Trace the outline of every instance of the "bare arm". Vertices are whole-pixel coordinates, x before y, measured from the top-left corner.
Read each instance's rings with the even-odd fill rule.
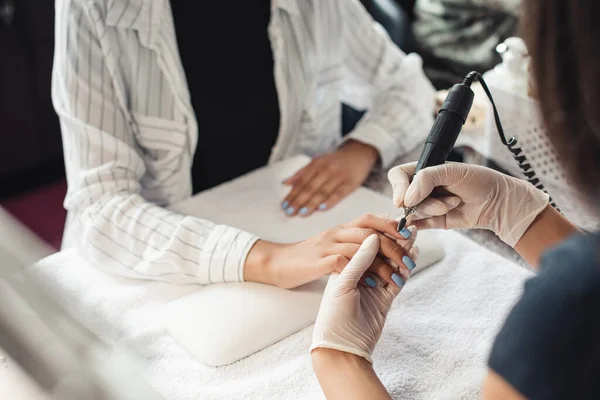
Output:
[[[339,351],[323,348],[317,348],[311,352],[314,370],[324,394],[328,400],[344,399],[345,400],[358,399],[386,400],[391,398],[387,391],[379,379],[370,363],[365,359],[356,355]]]
[[[563,241],[568,237],[580,231],[577,227],[570,222],[552,206],[548,205],[537,217],[529,227],[515,246],[515,250],[532,266],[537,269],[542,254],[548,249]]]
[[[525,398],[515,389],[510,385],[500,376],[490,369],[483,384],[482,396],[483,400],[525,400]]]

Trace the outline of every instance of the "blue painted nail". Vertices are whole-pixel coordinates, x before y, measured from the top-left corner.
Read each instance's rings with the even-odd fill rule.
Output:
[[[376,283],[375,280],[370,277],[366,277],[365,280],[365,282],[369,287],[374,288],[376,287]]]
[[[286,214],[289,215],[293,215],[295,211],[295,208],[293,207],[288,207],[285,211]]]
[[[408,256],[404,256],[402,259],[403,263],[405,264],[408,269],[412,271],[416,266],[415,262],[409,257]]]
[[[323,203],[319,205],[318,209],[321,210],[326,210],[327,208],[327,204]]]
[[[287,201],[284,201],[281,205],[282,209],[286,210],[288,208],[289,204]]]
[[[401,236],[402,236],[406,239],[410,238],[411,234],[412,234],[410,230],[406,228],[404,228],[399,232]]]
[[[303,215],[307,214],[309,210],[308,209],[307,207],[304,207],[300,209],[299,213],[302,215]]]
[[[399,287],[403,287],[405,283],[405,282],[399,274],[395,273],[393,273],[391,277],[395,284]]]

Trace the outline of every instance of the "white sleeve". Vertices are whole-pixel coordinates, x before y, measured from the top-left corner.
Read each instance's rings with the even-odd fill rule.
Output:
[[[473,8],[478,8],[504,12],[508,14],[512,14],[516,16],[519,16],[521,9],[522,0],[470,0],[467,6],[471,6]],[[445,7],[456,7],[456,3],[449,2]]]
[[[115,89],[115,71],[111,71],[105,59],[111,50],[102,47],[99,39],[106,33],[99,14],[79,1],[59,0],[57,4],[55,56],[53,74],[52,95],[55,108],[60,118],[69,187],[64,207],[69,211],[69,236],[79,251],[97,266],[111,273],[134,278],[166,281],[179,284],[192,283],[201,284],[242,281],[245,257],[258,238],[246,232],[200,219],[171,212],[142,198],[140,181],[146,170],[124,109],[119,104],[126,104]]]
[[[398,156],[411,150],[425,138],[432,124],[435,104],[435,90],[423,72],[421,58],[415,54],[406,55],[393,43],[383,28],[374,21],[358,0],[345,0],[339,7],[344,16],[344,30],[343,43],[346,50],[345,63],[345,81],[342,96],[345,103],[360,109],[370,109],[356,127],[346,138],[356,140],[373,146],[379,151],[382,165],[387,166]]]

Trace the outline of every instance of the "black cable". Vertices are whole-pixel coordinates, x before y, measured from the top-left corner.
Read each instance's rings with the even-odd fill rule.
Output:
[[[507,147],[516,161],[527,181],[550,196],[549,201],[552,206],[560,212],[560,210],[552,198],[536,175],[536,172],[528,161],[516,138],[512,137],[507,141],[493,97],[481,74],[475,71],[472,71],[465,77],[464,84],[470,87],[473,82],[478,80],[481,84],[484,91],[488,97],[492,105],[495,123],[502,143]]]

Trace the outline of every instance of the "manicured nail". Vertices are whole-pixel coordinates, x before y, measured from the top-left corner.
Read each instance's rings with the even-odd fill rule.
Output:
[[[289,204],[287,201],[284,201],[281,205],[282,209],[286,210],[288,208]]]
[[[402,259],[403,263],[405,264],[408,269],[412,271],[416,266],[415,262],[409,257],[408,256],[404,256]]]
[[[293,215],[295,211],[295,208],[293,207],[288,207],[285,211],[287,215]]]
[[[366,277],[365,280],[365,282],[369,287],[374,288],[376,287],[376,283],[375,280],[370,277]]]
[[[322,211],[322,210],[326,210],[327,208],[327,204],[323,203],[321,203],[318,207],[318,209]]]
[[[395,273],[393,273],[391,277],[394,282],[398,287],[403,287],[405,283],[405,282],[399,274]]]
[[[303,215],[307,214],[309,210],[308,209],[307,207],[304,207],[300,209],[299,213],[302,215]]]
[[[412,234],[410,230],[406,228],[402,228],[400,232],[399,232],[401,236],[402,236],[406,239],[410,238],[411,234]]]

